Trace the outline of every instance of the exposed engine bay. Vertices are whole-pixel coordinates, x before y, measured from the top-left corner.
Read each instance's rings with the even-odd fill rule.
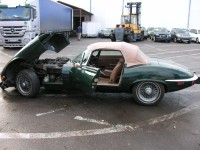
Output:
[[[41,81],[46,82],[58,82],[62,80],[61,75],[63,65],[67,63],[70,59],[66,57],[58,57],[55,59],[40,59],[36,61],[35,60],[34,66],[34,70],[35,68],[36,72],[38,75]]]

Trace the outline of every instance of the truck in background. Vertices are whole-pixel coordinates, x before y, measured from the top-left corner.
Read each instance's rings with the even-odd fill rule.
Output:
[[[98,34],[101,29],[101,24],[96,22],[92,22],[86,21],[88,22],[82,22],[82,36],[85,37],[98,37]]]
[[[41,33],[61,32],[65,32],[65,33],[67,37],[70,33],[73,27],[73,12],[72,8],[68,7],[56,2],[49,0],[33,0],[28,4],[24,6],[8,7],[5,5],[0,5],[0,45],[4,47],[23,47],[38,35],[43,34]]]

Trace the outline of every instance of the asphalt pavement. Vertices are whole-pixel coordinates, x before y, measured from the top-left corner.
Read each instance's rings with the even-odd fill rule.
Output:
[[[42,89],[37,98],[25,98],[19,95],[15,88],[10,88],[5,91],[0,90],[0,150],[93,150],[162,150],[200,150],[200,85],[195,85],[184,90],[170,93],[166,93],[160,104],[156,106],[141,106],[135,103],[130,94],[117,94],[103,93],[85,94],[79,91],[54,92]],[[192,71],[200,75],[200,44],[193,43],[189,44],[183,43],[176,43],[154,42],[149,40],[141,41],[131,43],[139,46],[144,53],[151,57],[157,57],[172,60],[187,67]],[[110,41],[110,39],[90,38],[83,38],[80,42],[73,38],[69,39],[71,44],[59,53],[55,54],[54,52],[48,51],[43,54],[40,58],[53,58],[65,56],[70,58],[74,57],[82,51],[86,49],[87,45],[97,42],[106,41]],[[5,65],[20,49],[4,49],[0,46],[0,72]]]

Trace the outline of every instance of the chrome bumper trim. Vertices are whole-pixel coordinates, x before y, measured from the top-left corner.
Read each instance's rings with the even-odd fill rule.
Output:
[[[192,78],[186,79],[176,79],[168,80],[164,80],[167,82],[187,82],[194,81],[198,79],[198,77],[195,73],[194,76]]]

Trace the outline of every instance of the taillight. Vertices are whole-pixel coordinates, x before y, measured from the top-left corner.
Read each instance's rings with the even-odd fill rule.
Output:
[[[184,82],[179,82],[177,83],[179,87],[180,86],[184,85]]]

